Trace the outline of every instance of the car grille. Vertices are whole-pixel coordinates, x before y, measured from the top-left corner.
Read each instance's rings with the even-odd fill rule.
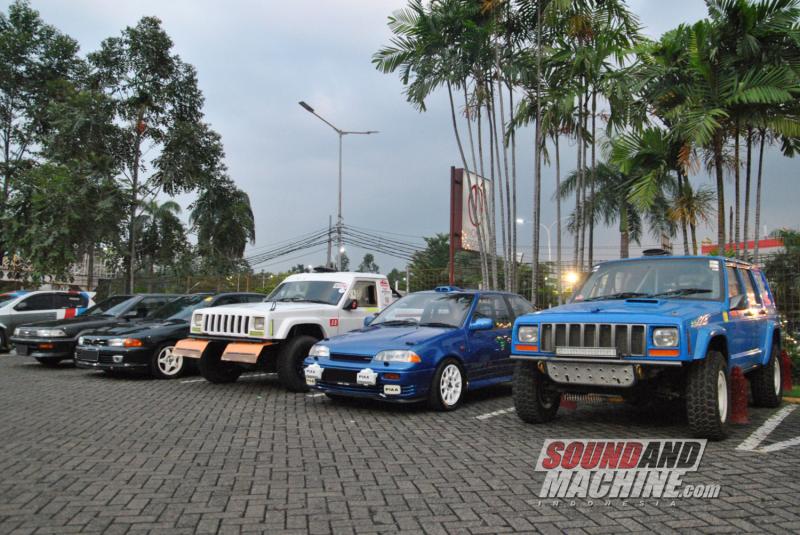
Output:
[[[341,361],[360,362],[367,362],[371,361],[373,357],[371,356],[356,355],[348,354],[333,353],[329,356],[331,360]]]
[[[646,325],[629,324],[579,323],[545,323],[540,326],[540,349],[544,352],[555,352],[557,347],[616,348],[619,355],[624,356],[643,356],[646,348]]]
[[[94,350],[78,349],[76,352],[76,356],[78,360],[85,361],[94,362],[98,362],[99,358],[99,350]]]
[[[208,334],[217,335],[233,335],[248,336],[250,329],[250,317],[246,315],[232,314],[228,314],[220,312],[214,312],[210,313],[205,313],[203,317],[203,332]]]

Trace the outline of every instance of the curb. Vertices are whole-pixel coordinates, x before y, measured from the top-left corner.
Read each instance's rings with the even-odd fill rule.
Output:
[[[800,404],[800,397],[793,397],[784,396],[782,400],[789,403]]]

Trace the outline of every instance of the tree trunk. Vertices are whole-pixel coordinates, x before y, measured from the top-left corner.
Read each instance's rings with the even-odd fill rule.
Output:
[[[518,241],[517,236],[517,187],[516,164],[516,151],[515,128],[511,128],[511,155],[512,159],[511,168],[512,192],[511,209],[512,209],[511,222],[513,232],[512,237],[512,253],[513,257],[512,266],[512,291],[517,293],[519,284],[517,277],[518,270],[517,261],[517,245]],[[508,87],[509,93],[509,98],[510,120],[513,121],[514,106],[513,103],[513,90],[510,83]]]
[[[482,123],[482,116],[480,96],[476,97],[477,112],[476,114],[477,126],[478,148],[478,154],[480,169],[480,176],[485,177],[483,150]],[[488,287],[489,277],[489,269],[487,256],[485,250],[480,254],[482,281],[485,289]],[[475,84],[477,93],[483,83],[477,78]],[[479,235],[483,234],[481,226],[478,233]],[[481,237],[485,245],[486,242],[485,237]]]
[[[754,233],[754,261],[759,263],[760,216],[761,210],[761,197],[762,181],[763,161],[766,130],[762,128],[760,131],[760,143],[757,176],[755,210]]]
[[[689,244],[687,232],[687,222],[686,217],[681,217],[680,221],[682,233],[684,250],[684,254],[688,256],[689,254]],[[678,186],[679,196],[682,196],[685,188],[689,187],[689,181],[688,176],[683,176],[683,170],[679,169],[677,173],[678,181]]]
[[[492,190],[491,201],[487,203],[488,216],[487,225],[489,237],[488,243],[489,255],[488,255],[490,271],[491,281],[490,289],[496,290],[498,287],[498,283],[496,251],[497,242],[496,223],[496,209],[494,189],[496,180],[495,171],[496,131],[494,127],[493,112],[494,105],[493,96],[493,91],[487,87],[486,93],[488,98],[487,102],[487,119],[489,123],[490,147],[490,177]]]
[[[578,96],[578,107],[577,128],[576,133],[577,137],[576,141],[577,155],[577,181],[575,193],[576,197],[575,232],[575,269],[580,272],[582,269],[582,256],[580,235],[583,222],[583,212],[582,193],[584,185],[583,177],[582,153],[583,155],[582,145],[583,141],[581,133],[582,125],[582,97],[580,93]]]
[[[506,214],[504,234],[505,261],[504,272],[506,279],[505,291],[513,291],[512,282],[512,275],[513,271],[512,266],[514,262],[512,244],[512,227],[516,223],[512,220],[510,179],[509,174],[508,142],[505,133],[505,117],[503,93],[503,83],[498,79],[497,90],[499,98],[500,120],[500,133],[503,147],[504,179]],[[498,64],[498,76],[500,75]]]
[[[693,253],[692,254],[696,256],[698,253],[698,249],[696,235],[696,225],[694,224],[690,224],[691,233],[692,245],[692,249]]]
[[[748,126],[747,137],[747,144],[746,155],[747,161],[746,166],[745,189],[744,212],[743,232],[744,250],[744,256],[747,256],[748,248],[749,229],[750,207],[751,173],[752,169],[752,142],[753,130],[752,126]]]
[[[136,131],[134,150],[134,158],[131,176],[132,189],[131,190],[131,203],[129,211],[129,256],[128,263],[127,292],[131,293],[135,293],[135,268],[136,246],[136,227],[135,222],[138,203],[139,175],[139,169],[141,154],[141,148],[142,134],[139,127],[143,120],[143,115],[140,111],[135,127]]]
[[[592,114],[591,121],[592,137],[591,156],[592,160],[591,165],[592,165],[590,191],[590,196],[591,200],[590,207],[588,255],[588,266],[590,270],[594,263],[594,216],[595,208],[594,204],[595,200],[596,164],[596,99],[597,91],[592,91]]]
[[[735,140],[734,145],[734,171],[735,193],[735,218],[733,238],[734,238],[734,251],[735,257],[740,258],[739,248],[740,244],[740,184],[740,129],[738,120],[737,119],[734,131]]]
[[[466,79],[463,81],[464,89],[465,117],[466,117],[467,123],[469,141],[472,159],[473,169],[477,169],[477,164],[474,140],[473,137],[472,125],[471,112],[469,105],[467,83]]]
[[[713,148],[716,177],[717,199],[717,243],[720,254],[724,254],[726,241],[725,238],[725,213],[724,190],[724,177],[722,143],[722,132],[717,132],[714,136]]]
[[[542,49],[541,45],[542,25],[542,3],[537,1],[536,56],[537,85],[536,90],[536,116],[535,139],[535,162],[534,199],[532,225],[533,229],[532,252],[532,287],[531,292],[532,296],[531,303],[536,307],[538,301],[537,296],[539,273],[539,255],[541,188],[541,146],[542,134],[541,123],[542,113],[541,106],[542,84]]]
[[[509,257],[509,251],[508,246],[510,231],[507,226],[506,214],[510,213],[506,208],[506,199],[504,196],[504,185],[507,190],[507,182],[504,178],[508,171],[508,164],[504,136],[499,137],[497,125],[497,116],[494,95],[494,84],[492,84],[492,128],[494,133],[495,145],[495,153],[497,164],[497,192],[500,200],[501,236],[501,242],[503,254],[503,264],[504,288],[507,292],[509,288],[509,273],[508,269]],[[501,121],[502,125],[503,109],[502,88],[498,81]],[[503,151],[505,158],[505,173],[501,168],[500,145],[502,138]]]
[[[95,249],[94,244],[90,244],[88,251],[87,273],[86,286],[87,291],[92,291],[94,283],[94,255]]]
[[[623,204],[620,210],[620,258],[629,258],[629,249],[630,237],[627,206]]]
[[[557,263],[556,269],[558,298],[558,304],[561,305],[563,301],[562,294],[562,237],[561,218],[561,200],[560,189],[561,185],[560,174],[560,160],[559,135],[558,132],[555,136],[556,187],[556,217],[557,215],[556,230],[557,235],[556,239],[557,255],[556,261]]]

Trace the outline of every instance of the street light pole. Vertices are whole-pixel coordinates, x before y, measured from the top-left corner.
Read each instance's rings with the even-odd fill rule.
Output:
[[[337,269],[341,271],[342,265],[341,263],[343,250],[343,227],[342,204],[342,160],[343,138],[346,135],[368,135],[380,133],[376,131],[371,130],[367,131],[346,131],[339,128],[315,112],[313,108],[304,101],[300,101],[299,105],[307,111],[321,120],[335,131],[338,136],[338,201],[337,224]]]

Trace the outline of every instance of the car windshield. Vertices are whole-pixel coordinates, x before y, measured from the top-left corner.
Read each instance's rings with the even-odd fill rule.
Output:
[[[574,302],[600,300],[637,298],[635,297],[652,298],[662,297],[704,300],[722,300],[722,280],[720,260],[712,259],[677,259],[661,258],[657,260],[637,260],[617,262],[611,262],[597,266],[587,280],[573,298]]]
[[[265,301],[292,302],[309,302],[336,305],[344,294],[347,289],[347,283],[331,281],[293,281],[280,284],[269,296]]]
[[[125,312],[138,298],[134,296],[127,296],[121,295],[119,296],[112,296],[88,309],[83,315],[86,316],[100,316],[104,315],[111,316],[117,316]]]
[[[411,325],[450,327],[460,327],[469,311],[474,298],[472,294],[423,292],[408,295],[391,304],[372,321],[370,325],[398,326]]]
[[[169,302],[156,309],[147,316],[147,319],[164,320],[179,320],[188,321],[192,313],[195,309],[209,306],[213,298],[206,294],[199,294],[197,295],[189,295],[180,297]]]

